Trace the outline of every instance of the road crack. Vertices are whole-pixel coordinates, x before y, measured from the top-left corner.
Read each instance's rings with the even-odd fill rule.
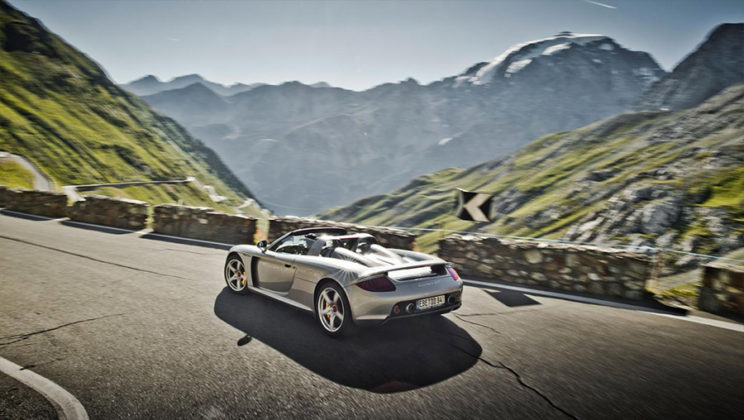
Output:
[[[24,370],[31,369],[57,362],[62,361],[65,359],[59,358],[57,359],[51,360],[44,362],[28,364],[23,366],[18,370]]]
[[[461,315],[459,314],[453,313],[454,316],[459,319],[463,322],[482,327],[490,330],[497,334],[501,335],[501,332],[487,325],[482,324],[477,322],[466,319]]]
[[[526,383],[522,377],[517,371],[500,361],[496,364],[489,361],[478,355],[473,354],[466,350],[454,344],[448,342],[446,343],[465,354],[475,359],[480,361],[489,366],[496,369],[505,370],[511,373],[522,387],[529,390],[542,399],[555,409],[570,418],[578,420],[578,417],[570,413],[556,404],[545,394],[536,388]]]
[[[157,272],[140,268],[117,263],[100,259],[86,255],[60,249],[24,240],[16,238],[0,235],[1,238],[26,244],[74,256],[105,264],[113,265],[119,267],[160,276],[175,278],[185,280],[190,280],[187,278],[175,275]]]
[[[504,369],[512,373],[519,383],[521,385],[525,388],[529,389],[544,400],[551,406],[557,410],[561,412],[570,418],[578,420],[578,417],[568,412],[554,403],[549,397],[536,388],[526,383],[523,379],[519,373],[512,368],[499,361],[499,366],[494,365],[479,356],[479,360],[480,360],[488,364],[493,367],[498,368]]]
[[[0,346],[4,346],[28,339],[29,337],[57,330],[65,327],[82,323],[94,321],[106,318],[124,315],[122,312],[118,314],[105,315],[93,318],[86,319],[69,322],[55,327],[44,329],[28,333],[20,334],[16,334],[5,336],[0,337],[0,339],[5,340],[11,340],[13,341],[0,342]]]

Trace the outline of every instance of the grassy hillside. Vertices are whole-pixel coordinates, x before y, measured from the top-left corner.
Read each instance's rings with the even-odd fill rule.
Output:
[[[252,194],[212,152],[172,120],[153,111],[142,101],[117,87],[97,64],[55,35],[49,32],[38,22],[0,1],[0,149],[23,155],[34,162],[60,185],[183,178],[194,175],[202,184],[214,185],[219,195],[228,196],[230,204],[238,205]],[[153,188],[137,194],[141,199],[157,203],[160,195]]]
[[[389,194],[366,198],[348,206],[323,213],[319,217],[374,225],[440,228],[587,241],[663,246],[692,251],[722,253],[744,246],[744,84],[739,84],[712,98],[700,107],[685,111],[623,114],[577,130],[557,133],[540,138],[511,156],[466,169],[448,169],[419,177],[403,188]],[[494,193],[495,222],[475,224],[452,217],[455,198],[454,188]],[[424,250],[433,250],[441,233],[428,233],[417,241]]]
[[[233,213],[234,211],[230,205],[223,203],[214,203],[205,192],[200,190],[194,184],[181,184],[169,185],[165,185],[156,185],[134,186],[122,188],[105,187],[80,194],[93,194],[102,195],[119,198],[129,198],[137,200],[148,201],[152,203],[167,203],[182,204],[194,206],[209,207],[219,211]]]
[[[34,185],[34,179],[32,174],[28,170],[18,163],[10,160],[0,160],[0,184],[11,187],[18,188],[32,189]]]

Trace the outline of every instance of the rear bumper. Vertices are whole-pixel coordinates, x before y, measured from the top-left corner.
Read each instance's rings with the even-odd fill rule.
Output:
[[[459,301],[456,305],[447,305],[447,306],[425,311],[409,314],[403,314],[395,316],[389,316],[381,320],[359,320],[355,321],[355,324],[362,327],[370,327],[383,325],[398,320],[416,317],[444,314],[458,309],[462,306]]]
[[[421,316],[441,314],[447,313],[455,310],[461,308],[461,302],[457,302],[456,304],[446,306],[430,310],[407,314],[395,315],[389,316],[384,320],[379,324],[385,324],[391,321],[408,318]]]
[[[382,324],[392,320],[439,313],[445,313],[457,309],[461,306],[463,283],[454,281],[450,275],[418,280],[395,282],[396,290],[391,292],[368,292],[355,285],[350,285],[346,290],[355,323],[359,325],[371,325]],[[423,310],[406,311],[406,306],[410,303],[414,303],[419,299],[431,297],[445,295],[445,304],[439,307]],[[393,311],[397,304],[398,310]]]

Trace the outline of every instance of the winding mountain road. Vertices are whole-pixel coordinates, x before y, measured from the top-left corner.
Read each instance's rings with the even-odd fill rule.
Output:
[[[454,314],[400,322],[364,331],[348,339],[336,340],[324,336],[310,315],[256,295],[238,296],[226,291],[222,275],[225,250],[167,241],[144,232],[125,232],[76,224],[62,220],[41,220],[2,213],[0,223],[0,356],[50,379],[76,397],[92,418],[292,418],[296,417],[431,418],[738,418],[744,410],[744,334],[737,324],[726,328],[689,322],[686,318],[577,302],[494,286],[464,288],[464,306]],[[55,416],[43,398],[0,374],[0,417]]]
[[[37,190],[48,191],[55,191],[55,182],[49,177],[38,167],[32,162],[20,155],[7,152],[0,151],[0,159],[8,159],[18,163],[32,174],[34,178],[34,184],[33,188]]]

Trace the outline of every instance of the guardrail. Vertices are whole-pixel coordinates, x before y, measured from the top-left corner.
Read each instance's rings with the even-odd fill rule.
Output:
[[[439,241],[439,256],[444,259],[453,263],[463,275],[473,278],[496,278],[500,281],[612,297],[640,300],[647,296],[646,286],[652,275],[654,262],[652,258],[642,253],[627,250],[553,243],[541,243],[518,240],[508,240],[489,237],[451,235]]]
[[[714,262],[703,267],[703,281],[699,296],[698,306],[702,309],[707,311],[716,313],[725,312],[733,312],[744,316],[744,267],[725,264],[720,262]]]
[[[164,204],[153,207],[153,220],[152,227],[154,232],[176,236],[234,244],[248,243],[253,245],[256,229],[256,218],[229,214],[214,211],[210,208],[202,207],[195,207]]]
[[[146,202],[127,199],[120,199],[97,195],[85,196],[83,200],[74,202],[68,209],[67,215],[72,220],[89,223],[126,229],[139,230],[146,228],[146,222],[148,215],[148,205]]]
[[[67,196],[63,193],[33,190],[16,189],[0,186],[0,206],[10,210],[54,218],[65,217],[67,213]]]

